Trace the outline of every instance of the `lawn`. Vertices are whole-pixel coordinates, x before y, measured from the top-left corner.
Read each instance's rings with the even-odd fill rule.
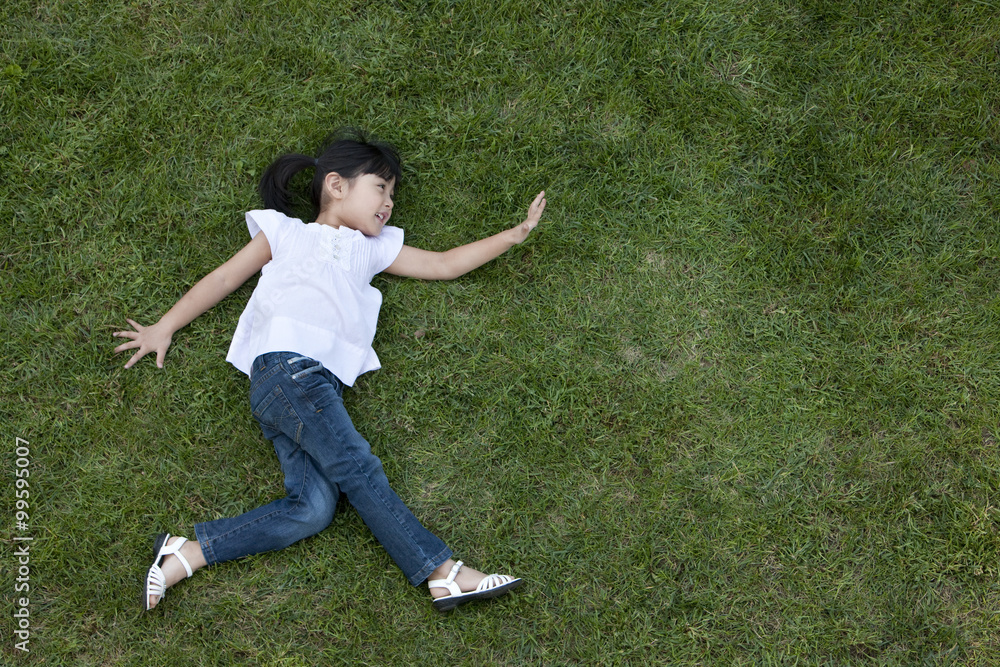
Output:
[[[918,665],[994,665],[1000,662],[1000,344],[1000,5],[994,0],[828,0],[399,2],[107,0],[5,0],[0,12],[0,468],[1,663],[33,665]],[[177,334],[163,370],[147,359],[128,371],[111,335],[130,318],[153,324],[191,285],[247,243],[243,212],[260,206],[255,183],[271,159],[286,151],[314,152],[326,135],[342,125],[358,125],[399,146],[406,165],[393,216],[411,245],[441,251],[520,222],[535,192],[546,189],[550,205],[529,242],[457,281],[433,283],[378,276],[384,302],[375,345],[384,366],[347,392],[348,409],[412,511],[472,566],[524,576],[527,585],[502,600],[437,614],[424,589],[411,588],[350,507],[327,530],[290,548],[207,569],[173,589],[153,613],[140,611],[141,584],[156,531],[191,535],[194,522],[236,514],[283,495],[278,462],[249,413],[246,378],[225,362],[226,348],[255,280]]]

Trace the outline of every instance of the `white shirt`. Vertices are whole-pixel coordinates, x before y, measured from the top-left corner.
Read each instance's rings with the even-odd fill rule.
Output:
[[[253,210],[245,215],[251,238],[263,231],[271,248],[272,259],[263,267],[259,281],[238,323],[227,358],[236,368],[249,375],[253,360],[260,354],[279,351],[294,352],[320,361],[346,385],[351,386],[359,375],[381,367],[372,345],[383,295],[369,283],[375,275],[391,265],[402,249],[404,230],[386,225],[378,237],[370,237],[346,227],[335,228],[317,223],[306,223],[273,210]]]

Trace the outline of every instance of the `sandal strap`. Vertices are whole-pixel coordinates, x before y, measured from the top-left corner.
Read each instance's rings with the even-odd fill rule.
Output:
[[[161,597],[164,595],[166,589],[165,582],[165,576],[162,571],[158,566],[154,565],[147,571],[147,582],[146,587],[147,595],[155,595]]]
[[[507,584],[514,580],[514,578],[508,575],[500,574],[490,574],[480,581],[476,589],[476,592],[481,592],[502,586]]]
[[[458,561],[452,568],[447,579],[430,580],[427,582],[429,588],[438,587],[442,587],[447,589],[451,595],[461,595],[462,591],[458,585],[453,582],[464,563],[462,561]]]
[[[188,561],[180,551],[181,547],[188,541],[186,537],[178,537],[174,543],[168,546],[165,545],[160,552],[161,556],[174,555],[182,564],[186,572],[186,577],[192,577],[193,571]]]
[[[149,597],[154,596],[162,600],[166,592],[166,583],[165,576],[160,568],[155,564],[150,567],[147,573],[145,588],[144,604],[147,611],[151,609],[149,605]]]

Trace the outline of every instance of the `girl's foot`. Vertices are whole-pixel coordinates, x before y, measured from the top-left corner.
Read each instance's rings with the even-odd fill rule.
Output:
[[[147,573],[145,592],[145,609],[149,610],[155,607],[165,594],[167,589],[207,564],[198,542],[189,541],[182,537],[163,534],[157,540],[154,550],[154,561]]]
[[[472,600],[497,597],[504,594],[523,583],[521,579],[499,574],[486,575],[476,570],[464,567],[462,562],[449,559],[432,573],[427,582],[434,601],[435,608],[441,611],[447,611]]]
[[[462,592],[473,591],[486,576],[486,575],[463,564],[454,580]],[[436,580],[443,580],[447,578],[452,569],[456,564],[456,560],[450,559],[435,570],[428,579],[428,584]],[[448,588],[442,586],[440,587],[428,587],[432,597],[437,598],[447,596],[451,594]]]

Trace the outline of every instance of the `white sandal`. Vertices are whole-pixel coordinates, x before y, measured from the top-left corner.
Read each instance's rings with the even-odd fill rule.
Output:
[[[500,596],[515,588],[523,583],[522,579],[500,574],[492,574],[485,577],[473,591],[463,593],[458,585],[453,582],[464,563],[459,560],[452,568],[447,579],[431,580],[427,582],[429,588],[439,587],[448,589],[450,595],[433,599],[433,607],[440,611],[447,611],[453,609],[459,605],[477,599],[486,599]]]
[[[186,577],[191,577],[193,571],[188,561],[180,552],[181,547],[187,542],[187,538],[180,537],[172,544],[166,545],[171,536],[167,533],[161,533],[156,539],[154,546],[154,560],[147,572],[145,587],[144,606],[146,612],[153,608],[149,606],[150,595],[159,597],[157,604],[164,598],[167,589],[165,576],[160,567],[166,556],[171,555],[176,556],[183,566],[186,572]]]

